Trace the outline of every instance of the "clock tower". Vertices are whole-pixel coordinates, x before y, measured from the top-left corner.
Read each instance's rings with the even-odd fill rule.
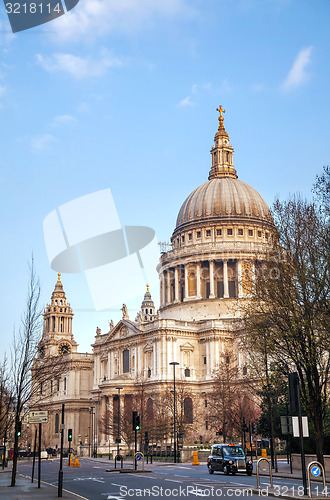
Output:
[[[73,313],[69,302],[67,302],[66,295],[64,291],[60,273],[59,272],[57,281],[52,295],[50,304],[46,305],[43,315],[44,320],[43,325],[43,334],[38,346],[38,357],[62,355],[76,353],[78,345],[74,339],[72,331],[72,325]]]

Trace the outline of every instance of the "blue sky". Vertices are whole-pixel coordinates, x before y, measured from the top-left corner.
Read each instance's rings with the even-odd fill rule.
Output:
[[[240,179],[255,187],[270,205],[276,196],[284,198],[297,190],[309,197],[315,177],[329,161],[330,6],[329,1],[279,0],[81,0],[71,13],[43,26],[12,35],[4,7],[0,6],[0,172],[2,224],[1,268],[1,327],[2,349],[7,348],[14,326],[18,325],[26,294],[28,262],[33,251],[42,286],[42,305],[49,301],[56,279],[56,273],[50,269],[43,236],[43,219],[55,208],[78,197],[106,188],[111,189],[122,225],[145,225],[154,228],[160,241],[169,241],[180,206],[190,192],[206,180],[210,166],[210,150],[217,127],[217,106],[225,107],[225,125],[235,150],[234,163]],[[81,351],[89,350],[97,325],[105,332],[112,317],[115,322],[121,317],[120,307],[104,312],[80,311],[92,307],[83,275],[63,274],[62,281],[75,313],[74,332]],[[141,297],[128,305],[131,318],[135,319],[136,309],[145,294],[141,289]],[[158,289],[152,289],[153,298],[158,305]]]

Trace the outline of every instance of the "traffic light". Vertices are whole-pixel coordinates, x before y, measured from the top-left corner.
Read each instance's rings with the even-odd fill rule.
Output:
[[[17,431],[17,437],[20,437],[21,435],[21,431],[22,425],[21,421],[18,422]]]
[[[200,435],[200,444],[203,444],[203,437],[204,436]]]
[[[251,434],[255,434],[256,432],[256,425],[255,423],[251,423]]]
[[[135,431],[140,430],[140,417],[135,410],[134,412],[133,410],[133,430]]]
[[[145,431],[145,443],[148,443],[149,442],[148,435],[148,431]]]
[[[68,429],[68,441],[71,442],[72,440],[72,429]]]

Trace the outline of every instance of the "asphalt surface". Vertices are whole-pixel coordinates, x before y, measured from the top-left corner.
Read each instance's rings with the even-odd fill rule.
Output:
[[[268,476],[260,476],[260,490],[257,489],[257,480],[255,475],[249,477],[244,474],[239,474],[227,476],[222,473],[209,474],[205,462],[196,467],[189,464],[169,464],[159,463],[144,466],[149,472],[136,474],[132,473],[106,472],[113,469],[114,463],[104,459],[91,459],[85,458],[80,460],[81,468],[75,468],[64,465],[63,498],[81,498],[89,500],[104,500],[155,498],[184,498],[195,499],[201,497],[213,498],[245,496],[254,500],[261,497],[272,496],[283,498],[303,498],[301,475],[298,471],[291,475],[288,465],[283,461],[279,463],[279,473],[274,475],[273,480],[274,484],[272,489]],[[4,500],[11,499],[39,498],[45,500],[58,498],[58,491],[57,487],[59,464],[59,459],[42,461],[41,468],[41,488],[37,489],[37,479],[38,471],[36,467],[34,483],[31,483],[32,462],[20,460],[18,467],[17,486],[9,488],[11,476],[10,471],[0,473],[0,498]],[[322,483],[313,483],[313,497],[324,498]],[[142,470],[141,463],[137,469]],[[124,466],[132,467],[131,463]]]

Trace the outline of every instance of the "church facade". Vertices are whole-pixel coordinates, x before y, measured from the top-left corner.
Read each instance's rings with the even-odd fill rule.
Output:
[[[142,418],[142,429],[149,433],[149,441],[170,440],[173,432],[169,422],[173,417],[173,394],[174,376],[176,381],[177,428],[193,441],[197,435],[212,431],[208,417],[208,396],[212,391],[215,375],[223,362],[235,359],[238,380],[248,376],[244,351],[240,343],[242,328],[242,303],[249,298],[258,267],[265,257],[274,227],[269,207],[257,191],[238,179],[233,160],[234,151],[223,123],[223,108],[219,106],[219,124],[211,151],[212,162],[208,180],[192,192],[181,206],[171,240],[171,249],[161,254],[158,270],[160,281],[160,309],[156,311],[148,286],[139,312],[134,320],[129,317],[124,304],[122,319],[105,334],[97,328],[92,354],[78,352],[72,333],[72,311],[66,300],[61,281],[57,282],[51,301],[44,314],[44,332],[39,347],[38,364],[45,356],[64,355],[69,360],[67,373],[56,387],[56,394],[49,391],[41,406],[50,410],[48,433],[51,448],[59,444],[58,419],[60,403],[66,402],[68,424],[73,430],[73,448],[90,449],[91,432],[98,449],[105,451],[119,439],[127,443],[130,439],[132,410],[138,411]]]

